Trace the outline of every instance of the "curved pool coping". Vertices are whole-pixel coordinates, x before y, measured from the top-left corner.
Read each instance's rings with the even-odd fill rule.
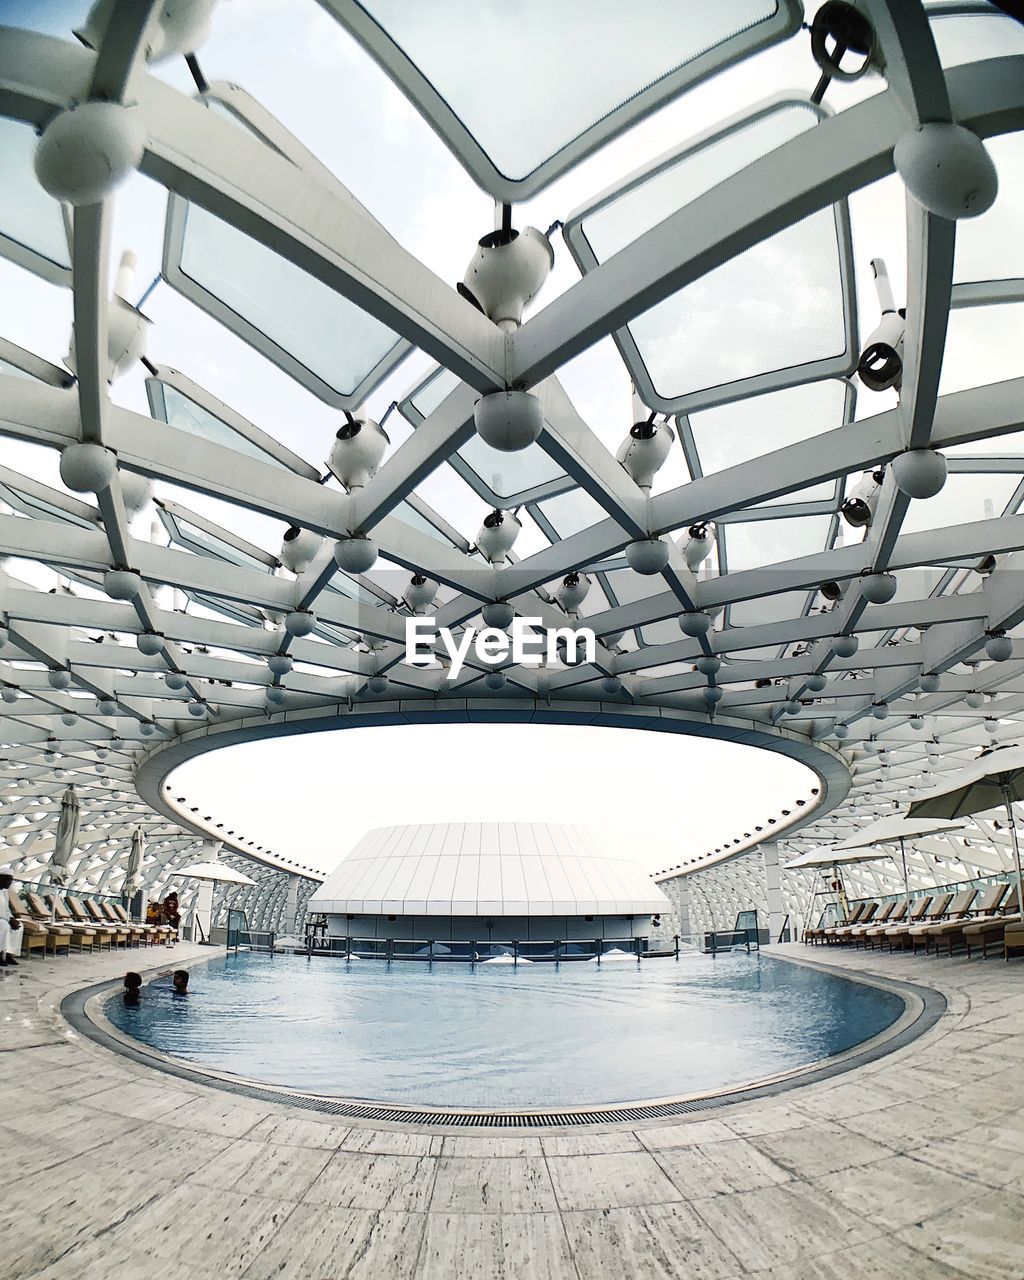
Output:
[[[781,1073],[713,1091],[592,1106],[512,1109],[421,1107],[291,1089],[208,1068],[163,1053],[121,1032],[105,1015],[102,1008],[110,994],[121,986],[121,978],[81,988],[66,995],[60,1005],[60,1014],[75,1031],[108,1050],[139,1064],[173,1077],[259,1101],[281,1104],[345,1119],[439,1128],[538,1129],[617,1124],[679,1117],[776,1096],[796,1088],[834,1078],[902,1049],[930,1030],[945,1013],[948,1004],[942,992],[925,985],[864,974],[810,960],[766,953],[765,958],[810,968],[897,995],[904,1002],[903,1012],[884,1031],[835,1055]],[[209,962],[223,953],[219,950],[182,966],[190,969]]]

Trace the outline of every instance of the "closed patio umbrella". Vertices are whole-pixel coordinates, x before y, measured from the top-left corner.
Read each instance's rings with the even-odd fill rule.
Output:
[[[1013,746],[987,752],[972,764],[950,777],[944,785],[910,806],[909,815],[922,818],[949,818],[973,815],[1004,806],[1011,835],[1017,880],[1018,902],[1024,904],[1024,876],[1022,872],[1020,847],[1011,803],[1024,799],[1024,748]]]
[[[142,874],[141,876],[144,853],[144,840],[141,827],[137,827],[133,832],[131,849],[124,884],[124,893],[127,905],[141,886]]]
[[[79,801],[73,784],[67,787],[62,796],[54,850],[48,869],[50,883],[55,886],[65,887],[67,880],[67,870],[76,846],[79,832],[80,811]]]
[[[929,818],[891,817],[877,820],[853,835],[832,845],[818,846],[783,866],[786,870],[858,863],[885,858],[896,860],[895,852],[885,846],[899,846],[906,901],[909,909],[909,878],[906,860],[905,841],[960,829],[962,822]]]

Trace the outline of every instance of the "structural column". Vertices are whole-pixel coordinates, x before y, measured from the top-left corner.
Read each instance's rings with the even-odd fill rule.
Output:
[[[765,843],[761,847],[764,871],[765,889],[769,915],[768,924],[770,944],[778,941],[785,922],[786,912],[781,887],[781,874],[779,862],[779,849],[777,843]]]

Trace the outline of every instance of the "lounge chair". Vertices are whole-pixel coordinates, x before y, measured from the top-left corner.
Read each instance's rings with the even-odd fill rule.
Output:
[[[94,922],[114,930],[114,945],[128,947],[131,941],[131,932],[122,922],[114,923],[107,918],[96,901],[88,897],[83,904],[89,915]]]
[[[126,929],[129,936],[128,941],[130,946],[148,945],[149,938],[147,933],[143,927],[129,918],[126,913],[124,919],[116,913],[111,903],[104,901],[96,904],[107,921],[116,927]]]
[[[972,888],[956,894],[945,912],[945,919],[939,922],[924,923],[910,927],[910,938],[912,950],[916,955],[919,943],[928,951],[929,945],[936,931],[946,929],[950,924],[961,923],[966,918],[977,895],[977,890]]]
[[[116,903],[105,903],[104,908],[108,913],[112,913],[117,922],[127,924],[133,929],[141,931],[142,936],[147,945],[156,945],[159,941],[164,941],[171,931],[169,926],[149,924],[131,920],[122,904]]]
[[[877,941],[880,947],[884,941],[886,929],[903,921],[907,915],[908,905],[904,897],[899,901],[884,922],[874,922],[866,928],[862,936],[864,943],[873,950]]]
[[[1009,960],[1014,953],[1024,951],[1024,922],[1007,925],[1004,930],[1003,938],[1004,948],[1004,959]]]
[[[70,953],[71,939],[71,931],[61,925],[37,920],[16,892],[12,888],[8,893],[11,911],[21,924],[23,930],[22,951],[40,949],[40,938],[44,952],[56,955],[61,948]]]
[[[951,899],[952,893],[933,898],[929,896],[923,896],[912,903],[904,923],[886,927],[884,937],[891,953],[894,943],[898,943],[901,950],[909,936],[909,930],[916,924],[922,922],[931,914],[933,919],[939,915]],[[941,908],[936,912],[932,912],[933,905]]]
[[[117,944],[119,932],[114,926],[101,921],[96,921],[77,897],[70,895],[65,895],[65,902],[75,921],[95,929],[96,933],[95,945],[101,948],[110,949]]]
[[[884,905],[878,913],[856,925],[851,928],[848,939],[856,947],[865,941],[865,936],[869,929],[889,922],[890,918],[898,904],[894,901]]]
[[[816,928],[805,932],[805,940],[814,943],[827,942],[836,928],[843,928],[859,923],[863,917],[867,904],[859,902],[852,912],[840,925]]]
[[[1017,890],[1016,887],[1005,901],[1005,910],[986,919],[971,922],[964,925],[963,933],[968,957],[971,957],[973,950],[980,946],[983,958],[987,958],[989,946],[994,945],[999,946],[1003,944],[1003,937],[1006,925],[1021,923],[1020,905]]]
[[[855,929],[872,921],[880,908],[880,903],[875,901],[864,904],[864,909],[856,920],[852,919],[844,924],[836,927],[826,933],[826,943],[831,944],[845,945],[851,940]]]
[[[989,920],[1000,907],[1010,888],[1009,884],[997,884],[989,887],[981,897],[974,903],[970,917],[950,920],[930,927],[928,941],[934,942],[937,955],[941,946],[945,944],[947,956],[952,956],[954,947],[966,944],[965,929],[980,920]]]
[[[52,923],[69,932],[73,941],[77,943],[77,948],[80,952],[86,949],[93,951],[95,939],[95,931],[86,926],[71,922],[66,911],[62,914],[49,906],[42,895],[32,892],[26,892],[25,899],[35,920],[47,924]]]

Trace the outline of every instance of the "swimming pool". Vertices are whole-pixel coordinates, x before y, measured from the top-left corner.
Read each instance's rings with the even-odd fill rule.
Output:
[[[103,1010],[116,1027],[164,1054],[252,1080],[353,1099],[437,1107],[544,1107],[601,1105],[703,1092],[749,1082],[828,1058],[881,1032],[899,1017],[905,1005],[896,994],[816,970],[756,954],[684,955],[678,960],[525,967],[385,964],[244,953],[222,956],[194,970],[187,999],[178,998],[167,988],[147,986],[139,1007],[126,1007],[118,993]]]

